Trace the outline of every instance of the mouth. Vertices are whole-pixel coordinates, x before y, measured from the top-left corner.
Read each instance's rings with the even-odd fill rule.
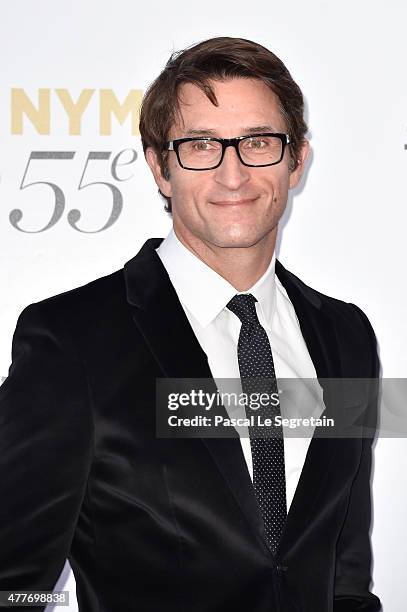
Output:
[[[253,197],[255,198],[250,198],[235,200],[225,200],[213,201],[210,203],[219,206],[227,207],[230,206],[243,206],[252,204],[259,198],[257,197]]]

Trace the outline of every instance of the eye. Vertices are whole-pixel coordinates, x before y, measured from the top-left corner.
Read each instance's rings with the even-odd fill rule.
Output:
[[[255,149],[256,150],[266,148],[269,146],[269,142],[267,139],[258,137],[252,137],[244,141],[244,145],[249,148],[251,149]]]
[[[198,151],[208,151],[212,149],[216,148],[216,142],[212,142],[208,140],[198,140],[200,141],[195,141],[191,143],[194,149]]]

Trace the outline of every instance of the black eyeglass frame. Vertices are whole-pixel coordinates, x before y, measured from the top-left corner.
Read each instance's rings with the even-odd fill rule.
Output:
[[[285,148],[291,141],[289,135],[284,133],[266,133],[260,133],[245,135],[229,139],[225,138],[205,137],[191,137],[176,139],[166,142],[164,146],[164,150],[173,151],[176,153],[177,159],[179,164],[183,169],[195,171],[202,171],[216,169],[221,165],[227,147],[232,146],[235,150],[240,161],[244,166],[251,167],[266,167],[275,165],[281,162],[284,156]],[[179,146],[184,142],[200,141],[219,142],[223,148],[219,162],[215,165],[208,168],[192,168],[182,164],[179,153]],[[276,161],[268,164],[250,164],[245,162],[242,158],[239,149],[239,144],[242,140],[257,137],[265,137],[265,136],[278,138],[282,144],[282,149],[280,158]]]

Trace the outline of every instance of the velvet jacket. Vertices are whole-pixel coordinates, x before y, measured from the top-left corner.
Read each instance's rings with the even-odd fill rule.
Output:
[[[156,251],[161,239],[151,239],[123,269],[74,290],[26,307],[19,318],[13,340],[12,361],[8,377],[0,390],[0,589],[52,590],[68,557],[76,579],[80,612],[376,612],[381,608],[378,598],[371,593],[370,501],[371,436],[348,439],[312,438],[278,551],[274,557],[266,544],[263,525],[239,438],[158,439],[155,432],[155,386],[157,377],[211,378],[210,368]],[[294,306],[318,378],[377,378],[379,368],[374,334],[366,317],[356,306],[327,297],[305,285],[278,262],[275,269]],[[374,420],[375,402],[369,394],[365,410]],[[353,404],[344,397],[332,399],[343,403],[343,410],[350,412]]]

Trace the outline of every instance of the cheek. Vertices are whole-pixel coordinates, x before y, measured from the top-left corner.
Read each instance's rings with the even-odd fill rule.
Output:
[[[289,176],[288,172],[278,172],[270,183],[270,188],[273,192],[275,198],[279,199],[282,198],[284,199],[287,195],[289,187]]]
[[[176,200],[179,205],[183,206],[186,202],[190,200],[190,193],[191,189],[190,182],[183,177],[177,176],[178,177],[173,177],[171,183],[172,185],[173,199]]]
[[[284,182],[276,179],[272,180],[268,179],[264,184],[263,189],[267,197],[274,202],[283,198],[284,197],[285,187]]]
[[[198,172],[182,171],[172,175],[172,180],[171,180],[173,196],[183,208],[187,205],[190,207],[194,202],[198,203],[204,199],[206,181],[204,179]]]
[[[253,169],[251,177],[252,181],[259,184],[262,184],[264,188],[267,188],[271,191],[283,191],[288,184],[290,175],[287,162],[283,159],[283,161],[276,165],[262,168]]]

